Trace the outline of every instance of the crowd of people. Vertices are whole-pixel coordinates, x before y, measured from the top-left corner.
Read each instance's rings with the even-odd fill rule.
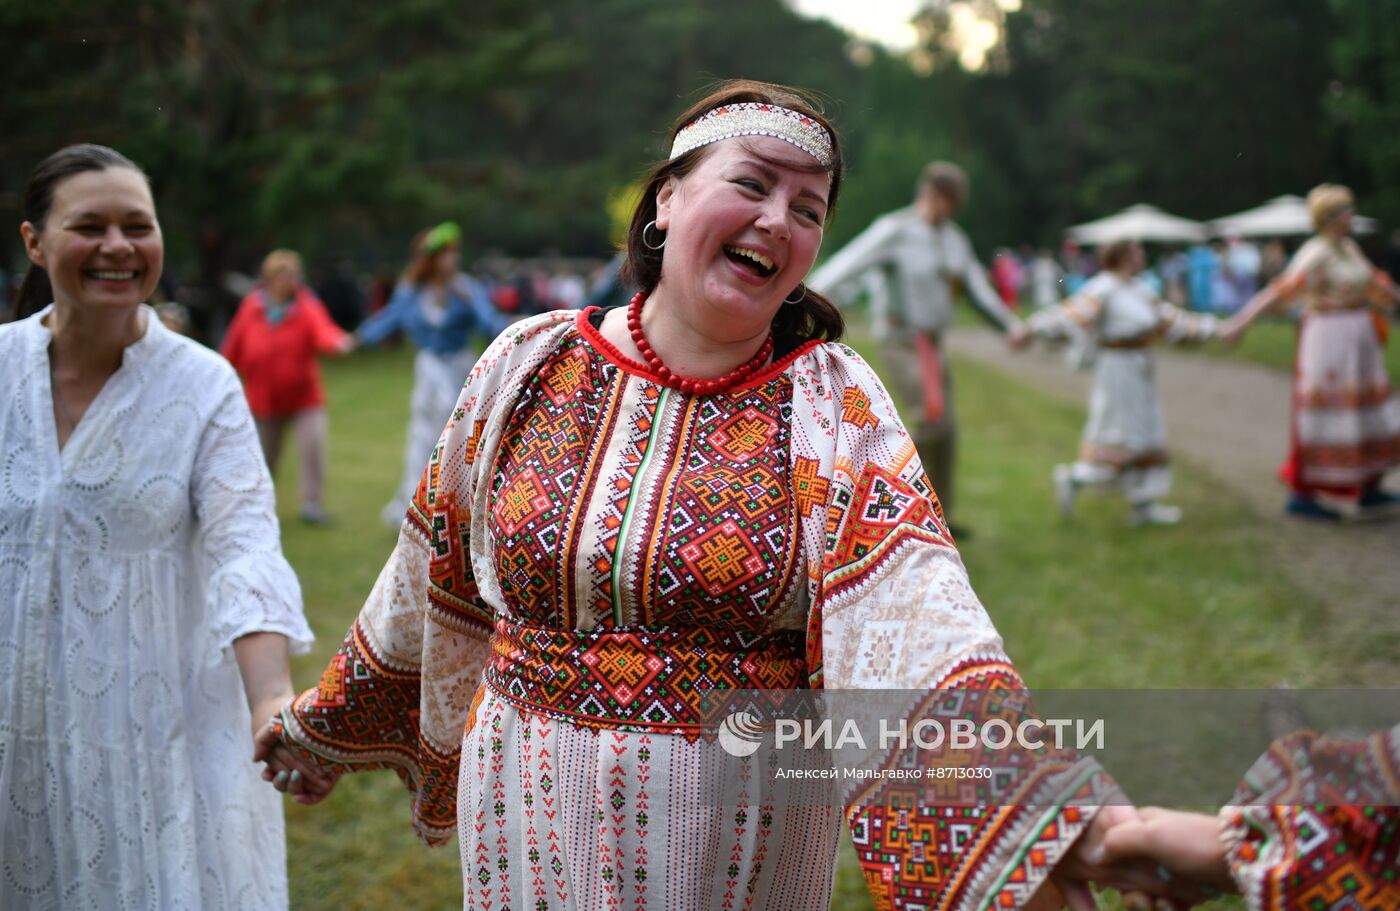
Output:
[[[146,174],[105,146],[69,146],[39,163],[25,193],[22,233],[30,263],[18,320],[0,328],[0,369],[11,394],[0,410],[5,459],[0,505],[0,670],[9,682],[0,705],[0,907],[287,907],[280,791],[309,806],[326,798],[344,773],[393,768],[413,792],[412,826],[430,844],[458,837],[465,907],[704,909],[727,906],[827,911],[842,828],[847,829],[878,908],[1095,908],[1091,882],[1176,907],[1235,890],[1255,908],[1395,908],[1398,804],[1318,813],[1280,796],[1332,775],[1339,753],[1392,770],[1400,764],[1400,727],[1348,745],[1304,737],[1280,745],[1217,818],[1133,808],[1094,758],[1048,747],[1002,771],[997,799],[887,801],[863,791],[847,802],[773,801],[757,775],[737,807],[724,807],[726,757],[706,717],[711,690],[895,690],[966,694],[961,718],[985,721],[1025,689],[959,557],[948,514],[956,433],[946,341],[958,288],[1015,349],[1038,337],[1088,336],[1099,363],[1080,460],[1055,470],[1066,510],[1080,484],[1120,484],[1139,524],[1169,523],[1164,433],[1152,378],[1152,345],[1238,337],[1261,312],[1291,299],[1305,308],[1295,401],[1294,498],[1351,490],[1368,506],[1390,502],[1378,479],[1400,460],[1400,415],[1381,365],[1375,313],[1395,305],[1396,293],[1349,240],[1350,194],[1323,186],[1310,198],[1319,234],[1227,324],[1174,306],[1142,278],[1144,251],[1129,239],[1101,250],[1101,268],[1068,298],[1019,316],[1009,265],[991,282],[954,219],[969,198],[966,175],[939,161],[918,176],[911,206],[877,220],[813,273],[846,166],[839,132],[806,96],[779,85],[733,80],[690,107],[670,127],[671,151],[648,173],[614,274],[625,305],[582,309],[584,281],[537,282],[531,293],[566,305],[537,313],[460,270],[460,230],[446,222],[420,234],[383,308],[349,328],[315,295],[292,251],[271,251],[217,354],[178,334],[147,304],[163,270],[164,242]],[[316,361],[382,343],[398,331],[416,347],[402,482],[385,514],[398,538],[362,608],[315,687],[294,692],[287,657],[310,643],[296,576],[282,554],[270,475],[288,426],[300,448],[301,517],[324,524],[325,396]],[[875,372],[842,341],[845,303],[868,295],[904,418]],[[1348,878],[1326,906],[1311,897],[1345,863]],[[1053,263],[1022,271],[1048,281]]]
[[[1273,238],[1262,244],[1235,236],[1184,247],[1167,245],[1150,265],[1145,262],[1140,277],[1161,297],[1176,306],[1202,313],[1229,315],[1238,310],[1264,284],[1276,277],[1283,269],[1289,258],[1288,246],[1282,238]]]
[[[1138,276],[1159,297],[1179,308],[1226,317],[1242,309],[1260,289],[1282,274],[1299,244],[1280,236],[1261,241],[1229,236],[1186,246],[1178,244],[1156,244],[1153,256],[1145,258]],[[990,279],[1008,309],[1037,309],[1057,304],[1063,297],[1076,293],[1100,271],[1101,260],[1094,250],[1066,240],[1057,254],[1045,249],[1034,250],[1029,246],[997,248],[991,260]],[[1400,267],[1400,246],[1392,243],[1393,252],[1386,257],[1386,271],[1394,281]]]

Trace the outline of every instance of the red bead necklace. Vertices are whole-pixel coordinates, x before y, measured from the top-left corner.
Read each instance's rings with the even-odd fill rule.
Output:
[[[687,394],[712,395],[727,391],[741,384],[767,363],[773,351],[774,345],[771,331],[754,357],[742,365],[715,379],[698,379],[684,378],[673,373],[661,360],[645,337],[641,325],[641,312],[648,293],[644,291],[639,291],[631,299],[627,314],[627,323],[632,339],[648,366],[664,385]]]

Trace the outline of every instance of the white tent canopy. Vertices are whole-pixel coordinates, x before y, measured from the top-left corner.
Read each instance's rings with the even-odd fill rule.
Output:
[[[1139,204],[1127,208],[1117,214],[1069,228],[1067,234],[1070,240],[1082,245],[1097,246],[1125,239],[1154,242],[1187,243],[1203,240],[1208,232],[1204,224],[1168,214],[1151,205]]]
[[[1284,195],[1271,200],[1257,207],[1211,221],[1211,229],[1215,235],[1223,237],[1275,237],[1309,235],[1315,232],[1304,198],[1293,195]],[[1373,233],[1378,227],[1374,219],[1356,216],[1353,219],[1353,230],[1360,233]]]

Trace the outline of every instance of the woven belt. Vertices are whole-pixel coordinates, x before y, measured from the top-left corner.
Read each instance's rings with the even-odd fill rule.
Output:
[[[716,714],[725,690],[798,690],[808,685],[801,631],[782,631],[764,634],[693,627],[640,627],[576,630],[531,626],[497,618],[485,680],[492,690],[521,709],[539,712],[582,726],[678,734],[697,734],[713,728],[723,717]]]
[[[1105,339],[1101,341],[1100,346],[1105,349],[1114,350],[1137,350],[1151,347],[1159,337],[1159,333],[1154,331],[1137,336],[1120,339]]]

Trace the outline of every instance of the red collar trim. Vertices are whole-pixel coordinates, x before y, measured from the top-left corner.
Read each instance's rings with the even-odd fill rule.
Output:
[[[651,370],[648,366],[626,356],[594,327],[589,319],[590,314],[602,308],[593,306],[581,310],[576,319],[576,327],[585,340],[606,359],[624,371],[660,385],[665,385]],[[784,356],[751,375],[745,382],[728,390],[724,394],[747,390],[762,384],[785,371],[798,358],[806,354],[820,344],[820,340],[809,340]]]

